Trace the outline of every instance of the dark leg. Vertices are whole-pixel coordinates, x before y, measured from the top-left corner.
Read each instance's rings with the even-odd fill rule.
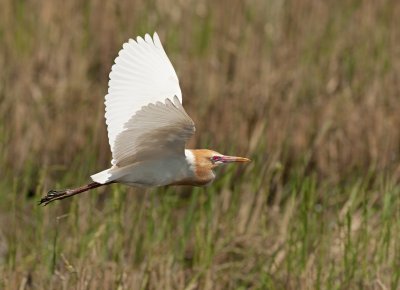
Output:
[[[69,189],[57,191],[55,190],[50,190],[45,197],[44,197],[39,201],[39,205],[46,205],[53,201],[58,200],[64,199],[83,192],[102,186],[110,184],[111,182],[103,184],[97,183],[98,182],[94,182],[74,189]]]

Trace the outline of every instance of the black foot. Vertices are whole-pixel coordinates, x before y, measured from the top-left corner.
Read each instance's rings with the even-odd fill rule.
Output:
[[[39,205],[43,205],[45,206],[51,202],[55,200],[59,199],[65,195],[67,194],[67,190],[55,191],[57,190],[50,190],[45,197],[44,197],[39,201]]]

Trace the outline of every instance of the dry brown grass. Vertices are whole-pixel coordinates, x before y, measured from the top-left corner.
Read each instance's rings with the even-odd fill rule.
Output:
[[[394,289],[398,286],[399,218],[398,181],[400,173],[400,6],[394,1],[316,1],[308,0],[286,1],[98,1],[21,1],[1,0],[0,5],[0,158],[2,177],[0,227],[0,277],[0,288],[43,289],[49,285],[54,289],[127,289],[291,289],[336,288]],[[154,30],[158,32],[179,76],[186,109],[196,123],[197,133],[189,147],[209,147],[221,152],[249,155],[255,160],[246,170],[226,169],[224,178],[204,196],[197,191],[176,197],[174,192],[155,193],[147,197],[118,195],[118,187],[110,205],[102,198],[86,197],[82,199],[91,209],[74,202],[60,207],[37,209],[25,195],[29,191],[37,199],[42,191],[57,183],[71,187],[85,181],[88,176],[108,165],[110,157],[103,115],[109,69],[122,43],[129,38]],[[54,234],[59,232],[59,249],[51,247]],[[56,224],[54,217],[65,213],[69,215]],[[39,248],[35,254],[29,246],[29,242]],[[166,219],[159,232],[153,228]],[[122,196],[130,205],[121,206]]]

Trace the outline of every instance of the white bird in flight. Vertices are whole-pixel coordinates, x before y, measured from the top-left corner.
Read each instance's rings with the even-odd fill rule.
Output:
[[[232,156],[226,156],[215,151],[205,149],[185,150],[185,143],[191,138],[195,131],[194,123],[185,111],[182,105],[182,95],[177,75],[164,49],[156,32],[152,37],[147,33],[144,38],[139,36],[136,40],[130,39],[121,49],[110,74],[108,93],[105,97],[106,111],[105,115],[108,132],[108,138],[112,153],[112,167],[91,176],[93,182],[78,188],[57,191],[52,189],[40,200],[40,204],[46,205],[52,201],[62,199],[105,185],[113,183],[120,183],[135,187],[153,187],[171,185],[183,185],[202,186],[211,183],[215,177],[213,169],[219,165],[234,162],[249,162],[247,158]]]

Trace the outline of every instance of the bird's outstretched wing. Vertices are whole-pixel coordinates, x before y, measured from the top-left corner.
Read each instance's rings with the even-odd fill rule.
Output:
[[[194,133],[195,129],[192,119],[188,116],[176,95],[172,101],[167,98],[164,103],[159,102],[145,106],[140,110],[125,124],[124,129],[116,138],[113,155],[114,162],[116,166],[121,167],[140,161],[167,156],[173,154],[184,154],[185,144],[187,140],[191,138]]]
[[[153,38],[146,33],[145,38],[137,37],[136,41],[131,39],[123,45],[123,49],[119,53],[111,70],[108,93],[105,98],[106,110],[105,114],[108,131],[109,142],[113,156],[112,164],[118,164],[130,154],[138,150],[138,143],[143,142],[143,135],[133,134],[126,132],[133,132],[133,128],[147,134],[151,134],[150,129],[154,130],[156,126],[147,127],[142,124],[145,112],[149,114],[155,113],[154,122],[160,122],[160,127],[165,127],[167,122],[175,120],[170,117],[162,115],[161,110],[165,114],[171,114],[176,110],[166,101],[167,97],[171,99],[175,96],[181,108],[182,97],[178,79],[175,71],[163,48],[158,36],[155,32]],[[130,140],[125,139],[126,134],[130,134]],[[169,125],[173,127],[177,124],[171,123]],[[148,104],[156,104],[154,108]],[[161,102],[166,105],[161,105],[156,102]],[[129,150],[123,147],[128,146]],[[139,114],[136,119],[135,114]],[[151,114],[147,118],[152,118]],[[161,119],[157,121],[157,116]],[[124,140],[125,143],[119,140]]]

